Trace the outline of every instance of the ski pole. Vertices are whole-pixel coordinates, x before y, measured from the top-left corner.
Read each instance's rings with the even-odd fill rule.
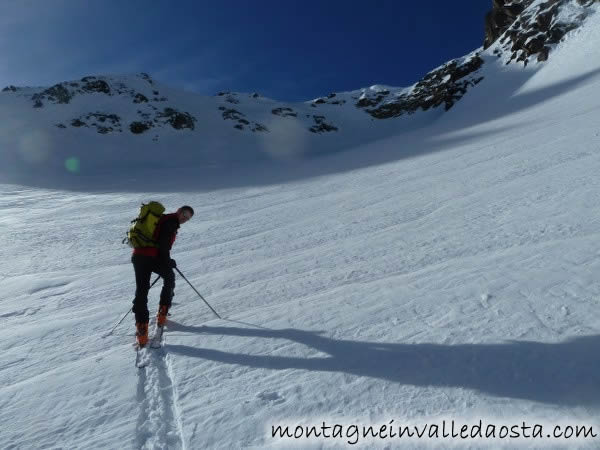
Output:
[[[176,266],[175,269],[179,274],[190,286],[197,294],[206,304],[216,316],[220,319],[222,319],[221,317],[211,306],[196,289],[187,279]]]
[[[130,307],[127,312],[125,314],[115,325],[105,336],[108,336],[112,334],[115,329],[119,326],[132,310]],[[150,286],[149,290],[150,289],[154,286],[160,277],[159,275]]]

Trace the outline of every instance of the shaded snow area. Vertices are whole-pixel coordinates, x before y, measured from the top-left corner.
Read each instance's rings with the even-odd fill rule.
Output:
[[[233,171],[182,169],[93,182],[81,176],[79,189],[65,190],[10,184],[0,185],[0,289],[1,348],[0,361],[0,441],[6,449],[55,448],[115,449],[292,448],[594,448],[600,447],[600,18],[597,13],[555,49],[546,63],[506,66],[490,52],[485,53],[484,80],[449,111],[426,126],[329,155],[285,164],[267,163]],[[172,253],[180,270],[224,319],[218,319],[181,277],[177,276],[174,303],[160,348],[146,352],[146,368],[136,369],[133,316],[107,334],[130,307],[135,287],[129,249],[120,242],[141,201],[161,200],[170,212],[185,203],[194,206],[195,218],[182,226]],[[151,316],[157,309],[159,289],[149,291]],[[405,425],[424,433],[422,437],[398,434]],[[577,438],[575,432],[584,425],[591,434]]]

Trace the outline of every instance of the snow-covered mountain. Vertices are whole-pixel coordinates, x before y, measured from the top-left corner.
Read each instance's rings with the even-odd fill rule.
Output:
[[[151,83],[149,76],[91,78],[64,89],[18,89],[0,94],[2,141],[18,147],[2,146],[2,176],[38,165],[38,178],[47,165],[55,165],[55,180],[28,178],[26,184],[0,184],[0,347],[0,440],[3,448],[167,449],[226,448],[599,448],[600,436],[600,240],[600,3],[529,1],[515,18],[519,31],[554,4],[558,4],[552,24],[578,23],[556,43],[547,42],[549,59],[530,53],[527,66],[507,27],[490,46],[456,62],[483,61],[459,102],[379,120],[367,112],[421,91],[380,86],[291,106],[246,94],[226,94],[204,99]],[[147,368],[136,369],[132,315],[108,333],[129,310],[135,287],[129,249],[120,242],[141,202],[160,199],[170,210],[189,203],[197,214],[181,228],[172,253],[180,270],[224,319],[218,319],[179,275],[172,310],[161,347],[149,355]],[[263,135],[275,140],[276,124],[290,124],[279,142],[301,151],[307,143],[322,145],[320,158],[296,158],[292,164],[270,162],[236,169],[225,160],[261,154],[263,160],[286,156],[257,143]],[[339,130],[312,134],[306,127],[317,125],[299,111],[317,111]],[[167,171],[140,170],[135,158],[147,158]],[[109,175],[71,177],[72,172],[95,173],[105,157]],[[158,293],[156,286],[148,298],[151,312],[157,311]],[[373,133],[365,137],[342,124],[351,123]],[[223,139],[221,148],[202,147],[202,137],[216,144]],[[234,118],[223,119],[227,108],[245,114]],[[77,189],[49,188],[61,181],[70,188],[77,179]],[[348,147],[327,147],[347,138]],[[399,436],[406,425],[413,437]],[[260,124],[270,131],[251,131]]]
[[[265,98],[256,93],[221,92],[212,98],[178,90],[159,84],[146,74],[131,76],[88,76],[79,80],[67,81],[48,88],[21,88],[9,85],[0,92],[0,144],[3,149],[0,161],[0,174],[15,181],[28,177],[60,177],[67,171],[89,174],[146,168],[173,167],[213,167],[260,160],[283,160],[335,152],[430,124],[455,105],[466,93],[476,87],[487,91],[486,76],[493,76],[499,69],[491,62],[498,57],[507,64],[514,62],[524,65],[547,60],[553,46],[584,22],[591,9],[592,1],[559,0],[555,1],[527,0],[506,5],[501,1],[494,1],[494,8],[487,18],[486,51],[481,48],[433,70],[412,86],[401,88],[377,85],[349,92],[334,93],[302,103],[287,103]]]

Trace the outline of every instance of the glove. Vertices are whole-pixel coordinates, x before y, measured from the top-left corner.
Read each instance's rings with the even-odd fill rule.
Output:
[[[174,259],[170,259],[169,267],[172,268],[176,268],[177,266],[176,261]]]

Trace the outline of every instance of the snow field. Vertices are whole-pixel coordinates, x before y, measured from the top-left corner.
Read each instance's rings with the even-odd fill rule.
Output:
[[[133,189],[72,191],[0,185],[0,225],[4,257],[0,259],[1,317],[4,327],[0,365],[0,435],[7,448],[186,448],[345,447],[344,440],[286,441],[270,438],[271,426],[306,423],[430,423],[448,419],[471,422],[590,425],[599,433],[600,361],[596,356],[600,340],[599,230],[600,107],[598,103],[600,60],[589,57],[597,46],[600,24],[597,14],[545,64],[519,73],[499,65],[487,69],[486,88],[471,91],[454,109],[431,126],[312,161],[300,162],[289,180],[219,189],[176,190],[141,193]],[[151,363],[144,371],[134,368],[133,320],[130,316],[110,337],[102,337],[128,309],[135,288],[128,250],[119,242],[140,201],[159,199],[170,209],[190,203],[197,215],[182,227],[172,254],[181,270],[225,320],[218,320],[179,276],[163,349],[151,353]],[[596,448],[598,438],[581,440],[503,441],[413,440],[409,448],[515,448]],[[357,448],[401,447],[404,442],[393,439],[358,443]],[[150,293],[151,314],[157,309],[158,288]],[[274,180],[273,169],[264,166],[264,180]],[[313,168],[321,176],[297,177]]]

